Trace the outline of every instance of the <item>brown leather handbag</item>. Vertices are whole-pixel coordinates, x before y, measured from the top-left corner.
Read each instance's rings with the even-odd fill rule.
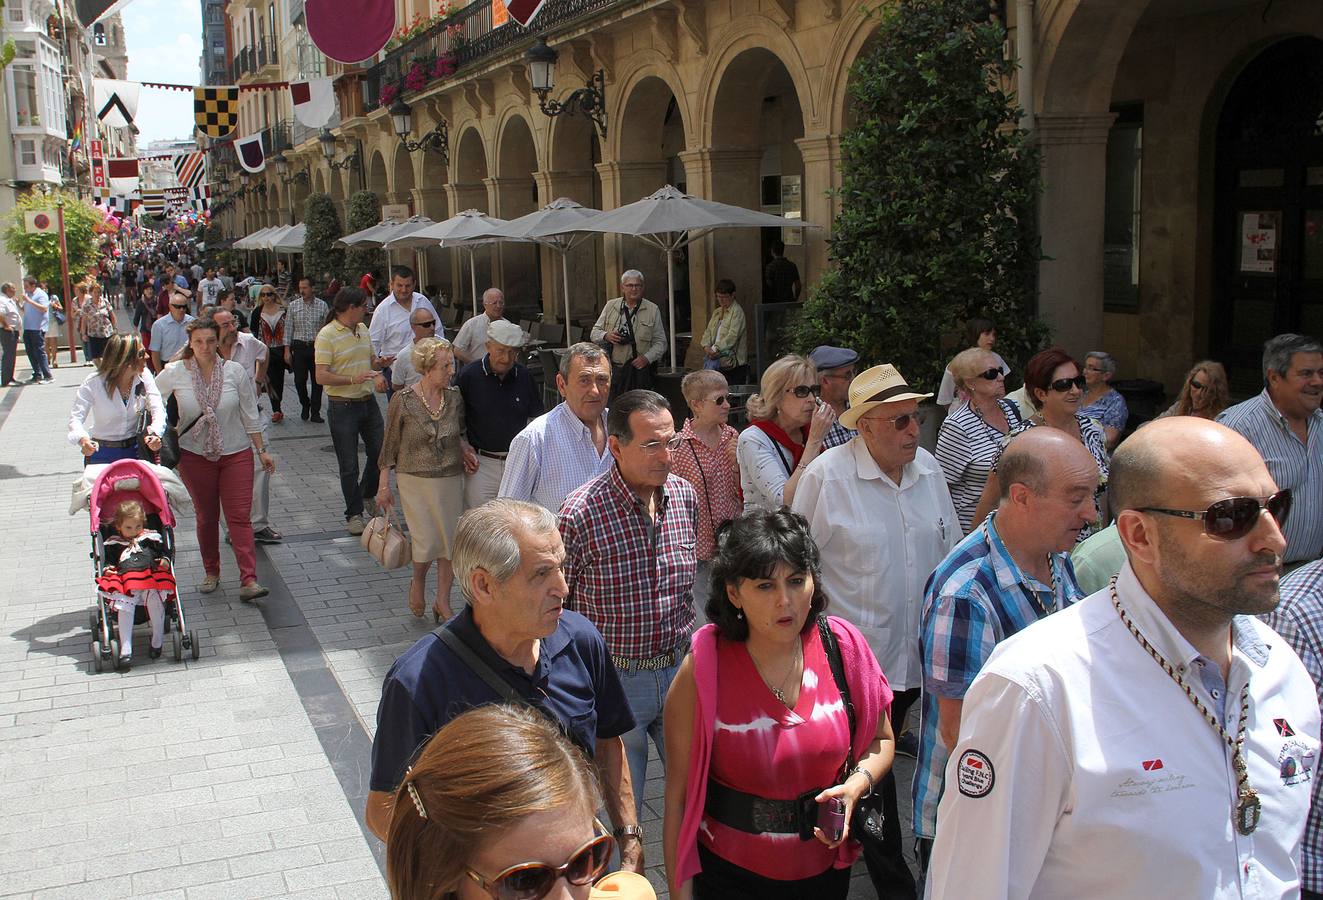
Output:
[[[408,564],[412,562],[411,543],[400,528],[395,525],[392,520],[391,510],[387,510],[386,515],[374,517],[368,521],[361,536],[361,544],[386,570],[392,570]]]

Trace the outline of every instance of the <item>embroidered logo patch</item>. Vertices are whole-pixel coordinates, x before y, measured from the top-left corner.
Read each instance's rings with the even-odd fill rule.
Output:
[[[995,773],[991,760],[982,752],[970,749],[964,752],[960,757],[957,768],[957,780],[960,793],[968,797],[977,799],[987,796],[993,788],[995,781]]]
[[[1157,757],[1157,759],[1146,760],[1142,761],[1142,766],[1145,771],[1154,771],[1163,769],[1164,765],[1161,759]]]
[[[1315,753],[1309,747],[1299,740],[1285,740],[1279,755],[1279,771],[1284,785],[1293,785],[1307,782],[1311,779],[1315,761]]]
[[[1293,737],[1295,733],[1288,721],[1283,718],[1274,718],[1274,724],[1280,736],[1285,737]]]

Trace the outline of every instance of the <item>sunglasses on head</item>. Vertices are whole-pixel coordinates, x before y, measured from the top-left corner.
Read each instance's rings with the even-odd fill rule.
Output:
[[[508,867],[490,880],[469,869],[465,873],[494,900],[543,900],[551,891],[562,876],[572,885],[588,885],[597,879],[608,865],[615,842],[611,835],[601,835],[579,848],[563,865],[555,867],[541,862],[527,862]]]
[[[1052,391],[1064,393],[1069,391],[1072,387],[1082,389],[1086,387],[1086,380],[1083,375],[1079,375],[1073,378],[1062,378],[1051,382],[1050,387]]]
[[[989,381],[994,381],[1003,375],[1002,370],[997,367],[992,367],[980,373],[976,376]]]
[[[1177,517],[1203,521],[1205,533],[1218,540],[1231,541],[1244,537],[1255,527],[1262,512],[1267,510],[1279,527],[1283,526],[1291,508],[1292,496],[1291,490],[1282,490],[1266,498],[1246,497],[1228,498],[1212,504],[1205,511],[1194,511],[1149,507],[1138,508],[1139,512],[1155,513]]]
[[[787,391],[793,393],[796,398],[805,399],[811,395],[815,397],[820,396],[821,392],[821,386],[817,384],[812,385],[798,385],[792,388],[787,388]]]

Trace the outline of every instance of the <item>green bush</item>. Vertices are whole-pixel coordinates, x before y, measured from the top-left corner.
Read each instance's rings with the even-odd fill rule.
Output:
[[[1021,110],[1004,88],[1015,64],[1003,57],[1004,28],[987,17],[987,0],[900,0],[895,6],[876,12],[882,19],[872,50],[851,69],[851,99],[856,124],[843,134],[841,204],[829,243],[832,266],[816,286],[791,328],[791,343],[801,351],[823,343],[854,347],[868,363],[893,362],[910,383],[935,391],[949,357],[961,348],[953,338],[966,318],[984,314],[998,323],[998,350],[1016,370],[1043,344],[1047,329],[1035,319],[1036,268],[1041,257],[1034,216],[1040,190],[1039,161],[1017,125]]]
[[[343,234],[338,214],[329,194],[313,192],[307,197],[303,221],[306,227],[303,262],[304,272],[320,283],[327,274],[332,278],[344,278],[344,250],[333,245]]]
[[[94,229],[104,218],[90,203],[80,199],[72,192],[57,189],[49,195],[33,191],[18,196],[15,207],[3,219],[3,239],[8,251],[18,257],[27,273],[48,284],[53,291],[63,294],[58,232],[46,233],[28,233],[25,229],[24,214],[31,211],[56,211],[57,201],[63,200],[66,245],[71,283],[80,280],[95,267],[98,257],[98,237]]]
[[[373,192],[364,190],[355,193],[348,200],[346,215],[346,234],[352,234],[378,224],[381,220],[381,205],[379,197]],[[353,284],[357,284],[362,275],[374,269],[385,273],[387,261],[385,252],[380,249],[351,249],[345,252],[345,268]]]

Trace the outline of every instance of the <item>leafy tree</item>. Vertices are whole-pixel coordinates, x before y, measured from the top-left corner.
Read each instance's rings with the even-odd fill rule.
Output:
[[[94,269],[98,259],[98,237],[95,229],[103,220],[102,213],[69,191],[57,190],[48,196],[36,191],[19,195],[15,206],[3,220],[3,239],[7,249],[21,260],[24,270],[39,280],[47,283],[55,290],[63,294],[58,232],[46,233],[28,233],[25,229],[24,214],[31,211],[56,211],[57,201],[63,200],[65,234],[71,283],[79,280]]]
[[[313,192],[306,199],[304,222],[306,226],[303,261],[305,274],[320,281],[325,275],[340,279],[344,273],[344,250],[333,245],[343,234],[338,214],[329,194]]]
[[[381,221],[381,205],[379,197],[373,192],[364,190],[355,193],[348,199],[346,215],[346,233],[352,234],[377,224]],[[367,272],[375,269],[384,272],[386,268],[386,253],[380,249],[349,249],[345,255],[345,267],[351,279],[357,279]]]
[[[792,344],[803,351],[823,342],[851,347],[871,362],[893,362],[911,383],[935,391],[954,347],[950,340],[965,319],[984,314],[998,324],[998,351],[1017,368],[1042,345],[1047,329],[1034,318],[1037,266],[1041,257],[1034,216],[1040,189],[1039,160],[1016,125],[1021,112],[1005,87],[1016,66],[1003,56],[1004,28],[987,17],[988,0],[903,0],[876,13],[882,18],[872,51],[853,66],[851,95],[856,123],[843,135],[841,205],[829,244],[833,265],[819,282],[792,328]]]

